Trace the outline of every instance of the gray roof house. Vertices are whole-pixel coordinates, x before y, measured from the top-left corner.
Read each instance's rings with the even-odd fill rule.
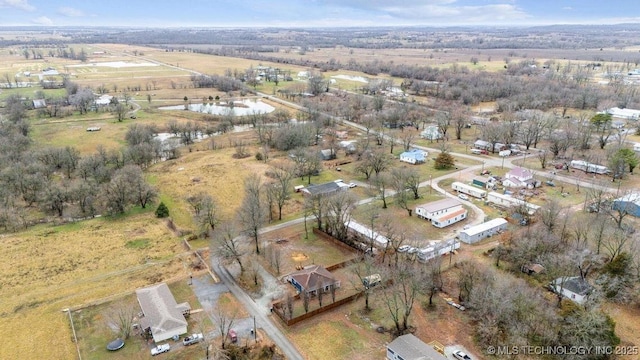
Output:
[[[331,273],[322,266],[318,265],[312,265],[288,275],[286,279],[296,288],[299,293],[305,292],[313,295],[320,291],[325,292],[330,291],[331,287],[338,288],[340,287],[340,281],[335,278]]]
[[[325,183],[316,185],[310,185],[300,190],[304,195],[313,196],[319,196],[330,195],[337,192],[341,191],[345,191],[348,187],[348,185],[341,182],[332,181],[332,182]]]
[[[592,290],[591,285],[585,280],[578,276],[572,277],[561,277],[554,280],[549,284],[550,289],[557,293],[561,293],[565,297],[579,304],[583,304]]]
[[[436,351],[433,347],[428,345],[412,334],[407,334],[398,337],[387,345],[387,360],[445,360],[448,358]]]
[[[155,342],[159,342],[187,333],[187,321],[184,316],[189,313],[191,309],[188,303],[177,304],[177,303],[166,283],[162,283],[136,290],[137,298],[143,314],[143,316],[140,320],[140,324],[143,330],[151,333]]]

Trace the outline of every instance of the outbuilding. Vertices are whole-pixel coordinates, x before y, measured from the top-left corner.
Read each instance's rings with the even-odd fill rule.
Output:
[[[463,242],[468,244],[472,244],[480,241],[485,238],[490,237],[498,233],[507,229],[507,220],[503,218],[497,218],[492,220],[491,220],[464,230],[459,233],[458,238]]]

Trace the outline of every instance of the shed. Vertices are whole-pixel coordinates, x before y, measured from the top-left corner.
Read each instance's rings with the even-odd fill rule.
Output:
[[[486,222],[472,227],[468,229],[464,230],[459,233],[458,238],[463,242],[468,244],[472,244],[480,241],[485,238],[490,237],[502,231],[506,230],[508,223],[506,219],[502,218],[497,218]]]

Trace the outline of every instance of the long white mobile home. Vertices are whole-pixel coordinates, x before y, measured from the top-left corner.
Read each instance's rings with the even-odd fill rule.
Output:
[[[571,168],[573,168],[584,171],[587,173],[606,174],[610,172],[606,166],[590,163],[586,161],[580,160],[572,160],[570,164]]]
[[[483,198],[485,197],[487,193],[486,191],[473,186],[469,185],[459,182],[455,182],[453,183],[452,184],[452,189],[460,193],[462,193],[478,198]]]
[[[490,237],[501,231],[506,230],[507,226],[507,221],[503,218],[497,218],[484,223],[483,223],[462,231],[459,233],[458,238],[463,242],[470,244],[476,243],[485,238]]]
[[[417,253],[418,260],[422,262],[426,262],[438,256],[441,256],[460,248],[460,241],[454,238],[445,241],[435,242],[435,241],[430,244],[430,246],[420,249]]]
[[[501,206],[506,207],[510,207],[525,206],[530,214],[534,213],[541,207],[539,206],[513,197],[509,195],[497,193],[498,192],[489,192],[487,196],[487,202],[495,204]]]

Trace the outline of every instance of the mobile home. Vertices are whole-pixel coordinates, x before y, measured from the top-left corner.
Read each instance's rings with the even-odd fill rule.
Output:
[[[572,168],[584,171],[587,173],[606,174],[610,172],[606,166],[590,163],[586,161],[580,160],[572,160],[570,164],[571,168]]]
[[[426,262],[438,256],[444,255],[460,248],[460,241],[454,238],[444,241],[436,242],[432,242],[428,247],[421,249],[417,252],[417,256],[418,260],[422,262]]]
[[[515,198],[509,195],[497,193],[498,192],[489,192],[487,196],[487,202],[495,204],[499,206],[508,207],[525,206],[529,214],[534,214],[540,207],[540,206],[530,203],[520,199]]]
[[[459,182],[456,182],[452,183],[452,189],[460,193],[463,193],[476,198],[483,198],[485,197],[487,193],[486,191],[473,186],[467,185],[463,183]]]
[[[477,225],[465,230],[461,231],[458,236],[459,240],[468,244],[472,244],[480,241],[485,238],[490,237],[501,231],[506,230],[508,223],[506,219],[502,218],[497,218],[487,222]]]

